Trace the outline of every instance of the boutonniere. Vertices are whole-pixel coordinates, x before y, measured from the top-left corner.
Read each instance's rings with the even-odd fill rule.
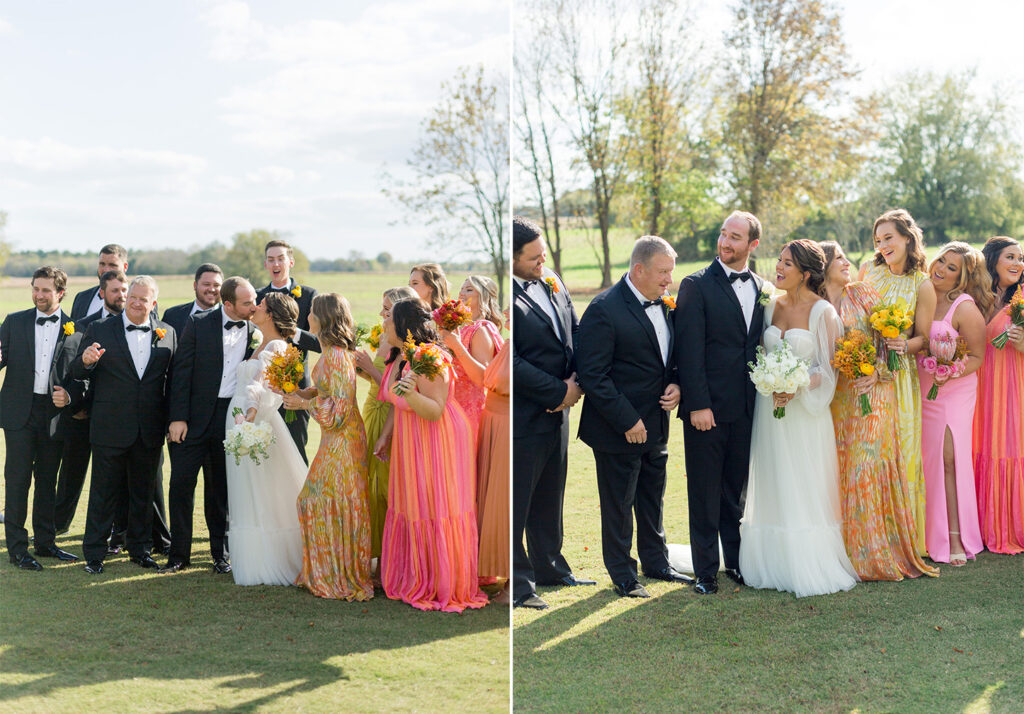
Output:
[[[767,306],[769,303],[774,293],[771,284],[765,281],[758,295],[757,302],[760,306]]]
[[[661,298],[661,300],[667,312],[674,310],[676,307],[676,302],[674,298],[670,295],[666,295]]]
[[[154,328],[154,332],[159,341],[165,338],[167,333],[166,329],[157,327],[159,328]]]
[[[290,291],[291,295],[298,299],[302,297],[302,291],[301,286],[297,284],[295,288]]]
[[[549,276],[542,279],[547,288],[550,294],[557,294],[560,290],[558,286],[557,282],[554,277]]]
[[[251,337],[249,344],[249,350],[255,350],[262,343],[263,337],[261,330],[255,329]]]
[[[71,336],[75,331],[75,325],[73,321],[67,321],[63,326],[63,332],[65,336]]]

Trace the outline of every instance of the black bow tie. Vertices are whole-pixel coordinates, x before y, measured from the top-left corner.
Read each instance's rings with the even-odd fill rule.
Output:
[[[150,332],[150,327],[146,325],[138,325],[130,324],[125,328],[129,332],[137,330],[144,332]]]
[[[748,270],[743,272],[735,272],[729,275],[729,279],[731,283],[736,281],[738,279],[743,281],[747,281],[751,279],[751,275]]]
[[[229,321],[224,324],[224,330],[229,330],[233,328],[242,328],[246,324],[242,321]]]
[[[57,322],[59,318],[59,314],[54,314],[47,317],[38,317],[36,321],[36,325],[43,325],[48,322],[53,323]]]
[[[655,300],[643,301],[642,304],[642,308],[645,310],[652,306],[664,304],[661,298],[659,298]]]
[[[529,280],[527,281],[523,281],[523,289],[528,290],[531,286],[539,284],[540,280]]]
[[[281,293],[290,293],[291,289],[287,286],[280,288],[275,287],[270,285],[270,291]]]

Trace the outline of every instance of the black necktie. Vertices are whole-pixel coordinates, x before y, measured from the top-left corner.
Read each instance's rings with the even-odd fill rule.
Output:
[[[734,282],[738,279],[743,281],[747,281],[751,279],[751,275],[748,270],[743,272],[735,272],[729,275],[730,284]]]
[[[139,325],[129,324],[126,329],[129,332],[137,330],[144,332],[150,332],[150,327],[146,325]]]
[[[662,299],[660,297],[659,299],[646,301],[642,301],[642,308],[645,310],[651,306],[658,305],[662,303]]]
[[[38,317],[36,321],[36,325],[43,325],[48,322],[52,323],[57,321],[60,315],[54,314],[47,317]]]
[[[245,325],[243,321],[229,321],[224,324],[224,330],[229,330],[233,328],[241,328]]]

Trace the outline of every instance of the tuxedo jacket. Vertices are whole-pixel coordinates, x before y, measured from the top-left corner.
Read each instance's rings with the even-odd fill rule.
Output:
[[[35,333],[36,307],[9,314],[0,326],[0,369],[6,368],[6,373],[0,393],[0,429],[18,429],[26,427],[32,407],[35,376]],[[48,384],[49,394],[52,394],[52,382],[53,364],[57,361],[66,338],[63,327],[71,320],[61,309],[58,313],[61,328],[51,357],[50,370],[51,379]],[[57,415],[57,409],[50,401],[50,419]]]
[[[188,318],[179,340],[174,359],[169,391],[169,421],[186,421],[188,426],[185,442],[199,441],[205,437],[214,415],[222,378],[224,353],[223,346],[223,305],[208,312],[195,314]],[[255,328],[251,322],[246,322],[246,344],[244,352],[244,359],[251,357],[253,350],[252,344]]]
[[[297,284],[294,278],[289,278],[289,283],[287,291],[290,295],[297,286],[300,290],[300,297],[291,296],[296,300],[299,310],[299,315],[297,321],[298,327],[303,330],[308,331],[309,327],[308,316],[309,316],[312,299],[316,296],[317,292],[314,288],[304,285]],[[262,301],[265,295],[274,290],[269,284],[257,290],[257,304]]]
[[[99,285],[97,285],[77,293],[74,298],[72,306],[71,319],[76,321],[88,316],[88,309],[91,303],[99,291]]]
[[[579,323],[567,289],[558,276],[552,271],[544,269],[543,278],[552,278],[559,291],[549,293],[558,319],[554,324],[541,307],[513,279],[512,326],[513,352],[513,377],[516,387],[513,391],[513,429],[515,435],[546,433],[559,428],[568,420],[569,409],[553,414],[545,410],[557,408],[568,392],[564,380],[576,371],[575,348]]]
[[[179,340],[179,347],[186,323],[191,315],[191,311],[195,301],[190,302],[168,308],[164,313],[160,319],[169,325],[174,328]]]
[[[138,376],[127,342],[122,317],[117,315],[98,320],[89,325],[82,337],[77,354],[71,366],[71,376],[76,379],[88,379],[93,394],[90,421],[90,442],[95,446],[126,448],[140,438],[146,447],[157,448],[162,445],[167,426],[167,380],[177,342],[175,329],[151,315],[149,321],[150,358],[142,377]],[[84,352],[94,341],[106,350],[99,360],[91,366],[86,366],[81,358]],[[162,338],[156,333],[156,329],[166,330]]]
[[[76,356],[84,334],[92,323],[100,319],[104,314],[102,309],[74,323],[74,332],[65,338],[61,350],[54,363],[51,373],[51,383],[62,387],[67,393],[70,401],[68,405],[58,411],[57,417],[51,422],[51,436],[63,439],[67,427],[67,423],[74,415],[83,410],[90,411],[92,396],[88,380],[74,379],[70,373],[71,364]]]
[[[658,403],[668,384],[676,382],[676,367],[673,354],[672,317],[667,308],[663,308],[669,333],[669,356],[665,361],[652,323],[624,278],[613,287],[596,297],[586,309],[580,322],[577,367],[580,382],[585,392],[578,437],[595,450],[611,453],[640,453],[663,444],[669,438],[669,415]],[[624,434],[642,419],[647,432],[646,444],[629,444]]]
[[[678,417],[688,422],[690,412],[711,408],[716,422],[727,423],[753,418],[755,388],[749,377],[748,362],[754,361],[763,326],[764,307],[755,299],[750,327],[746,326],[739,300],[721,264],[716,259],[707,267],[687,277],[681,282],[674,318],[677,369],[682,393]],[[744,285],[759,296],[765,282],[753,273],[752,279]]]

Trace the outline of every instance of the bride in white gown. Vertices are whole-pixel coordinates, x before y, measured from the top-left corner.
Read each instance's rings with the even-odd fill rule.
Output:
[[[249,421],[271,424],[276,441],[267,448],[268,457],[259,465],[245,457],[238,466],[231,455],[226,458],[229,520],[228,531],[234,581],[240,585],[293,585],[302,565],[302,545],[297,506],[297,497],[306,479],[307,469],[278,410],[282,403],[282,397],[270,389],[263,379],[264,368],[278,350],[288,346],[281,336],[290,337],[294,332],[298,309],[292,297],[270,292],[257,308],[252,320],[264,335],[263,343],[249,360],[244,361],[238,366],[236,391],[228,407],[227,429],[236,423],[232,413],[237,406]]]
[[[744,513],[741,523],[740,569],[747,586],[793,592],[798,597],[848,590],[858,581],[842,540],[836,444],[829,406],[836,386],[836,374],[831,364],[835,342],[843,333],[843,325],[831,304],[815,294],[824,279],[825,256],[814,242],[796,240],[784,247],[776,269],[776,283],[786,293],[772,300],[765,312],[764,348],[769,353],[785,341],[796,356],[810,362],[811,384],[792,395],[756,396],[752,436],[750,470]],[[774,406],[785,405],[785,417],[773,417]]]

